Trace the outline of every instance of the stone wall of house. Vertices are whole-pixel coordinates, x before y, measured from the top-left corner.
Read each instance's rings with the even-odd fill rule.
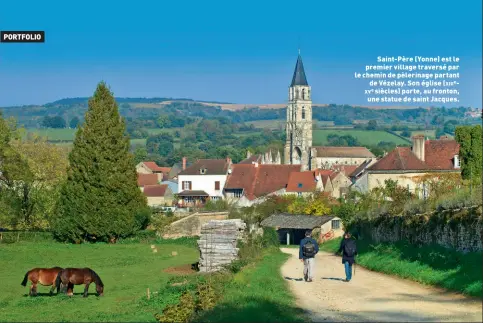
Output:
[[[424,245],[437,244],[449,248],[465,252],[483,250],[482,239],[483,221],[482,206],[464,209],[445,210],[427,214],[396,216],[383,215],[370,219],[360,219],[351,224],[349,230],[358,234],[363,239],[370,239],[375,242],[389,242],[406,241],[415,245]]]
[[[190,236],[199,236],[201,233],[201,229],[202,225],[212,220],[224,220],[228,219],[228,212],[209,212],[204,213],[195,213],[172,223],[170,225],[165,234],[163,234],[163,238],[170,239],[183,237]]]

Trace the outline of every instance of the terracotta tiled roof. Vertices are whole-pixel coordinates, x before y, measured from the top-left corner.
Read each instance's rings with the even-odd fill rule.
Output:
[[[302,172],[291,172],[289,178],[286,190],[288,192],[313,192],[316,188],[316,180],[315,175],[313,171],[306,171]]]
[[[452,170],[458,171],[454,167],[454,156],[459,154],[459,144],[454,140],[442,139],[444,140],[425,140],[425,152],[424,161],[422,161],[413,153],[409,147],[398,147],[374,164],[367,169],[376,171],[385,170]]]
[[[320,178],[321,176],[323,186],[326,187],[329,180],[331,180],[332,177],[335,172],[332,170],[321,169],[317,169],[315,170],[315,174],[316,176],[320,175]]]
[[[225,185],[225,189],[243,189],[245,195],[249,200],[253,200],[257,198],[277,191],[286,187],[288,183],[289,177],[291,172],[299,172],[302,165],[258,165],[257,167],[253,164],[237,164],[232,166],[232,172],[228,177]]]
[[[459,154],[459,150],[460,146],[456,140],[442,139],[444,140],[427,140],[425,143],[425,163],[432,169],[450,170],[454,169],[454,156]]]
[[[255,155],[251,155],[250,157],[243,160],[238,163],[239,164],[252,164],[254,162],[260,162],[261,156],[262,155],[256,154]]]
[[[178,176],[183,175],[223,175],[227,174],[228,167],[229,165],[226,159],[201,159],[195,162],[195,163],[179,173]],[[206,170],[204,174],[201,174],[200,171],[202,169]]]
[[[159,184],[155,185],[148,185],[144,186],[144,188],[143,192],[145,196],[150,197],[161,197],[165,196],[166,192],[168,188],[168,185],[164,184],[159,185]]]
[[[333,165],[332,168],[333,169],[342,173],[347,176],[349,176],[361,165]]]
[[[138,174],[138,176],[137,180],[138,186],[142,187],[148,185],[153,185],[158,184],[158,174]]]
[[[159,167],[155,162],[151,161],[146,161],[142,163],[152,171],[163,171],[164,173],[163,169],[164,167]]]
[[[312,147],[316,149],[317,157],[324,157],[355,158],[373,158],[376,156],[365,147],[341,147],[321,146],[316,147]]]
[[[368,170],[375,171],[388,170],[386,171],[397,170],[427,170],[430,168],[423,162],[413,153],[409,147],[397,147],[392,151],[382,158],[377,162],[368,168]]]

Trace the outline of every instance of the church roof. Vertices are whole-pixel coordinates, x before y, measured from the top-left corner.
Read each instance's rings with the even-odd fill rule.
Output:
[[[301,56],[299,54],[295,68],[291,85],[291,87],[297,85],[303,85],[308,86],[308,84],[305,73],[303,65]]]

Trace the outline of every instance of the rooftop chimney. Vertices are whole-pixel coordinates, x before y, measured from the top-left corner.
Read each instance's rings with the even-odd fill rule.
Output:
[[[231,162],[231,158],[230,157],[226,157],[226,161],[229,165],[233,162]]]
[[[251,157],[251,153],[248,149],[247,152],[246,156],[248,156],[245,158],[250,158]]]
[[[186,163],[187,159],[188,158],[184,157],[182,159],[182,170],[185,170],[186,168]]]
[[[412,147],[412,151],[417,157],[419,159],[422,161],[425,161],[425,139],[424,135],[416,135],[412,137],[412,143],[413,143]]]

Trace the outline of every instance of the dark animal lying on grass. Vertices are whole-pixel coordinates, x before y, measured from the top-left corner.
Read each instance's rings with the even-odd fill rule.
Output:
[[[22,286],[26,286],[28,281],[31,281],[32,285],[30,287],[29,296],[37,296],[37,284],[39,283],[44,286],[52,286],[50,291],[50,295],[53,295],[54,290],[56,286],[55,281],[56,283],[56,278],[58,274],[64,268],[58,267],[51,268],[35,268],[28,271],[25,275],[23,280],[21,284]],[[57,292],[58,294],[61,286],[57,287]]]
[[[98,296],[103,296],[104,285],[101,279],[92,269],[88,268],[67,268],[60,271],[57,276],[56,281],[56,285],[58,289],[62,283],[66,287],[66,291],[68,296],[73,296],[73,291],[74,285],[79,285],[84,284],[85,286],[84,290],[83,297],[88,297],[88,292],[89,286],[92,282],[96,284],[96,291]]]

